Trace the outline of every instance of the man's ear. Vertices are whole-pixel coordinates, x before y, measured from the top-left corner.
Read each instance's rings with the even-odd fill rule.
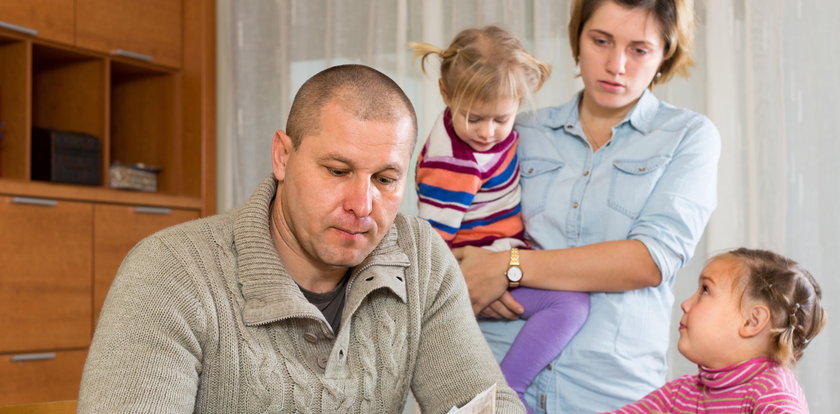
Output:
[[[746,338],[754,337],[764,331],[771,323],[771,313],[768,307],[763,304],[753,304],[748,308],[739,331],[740,336]]]
[[[277,130],[274,135],[272,143],[272,167],[273,173],[276,179],[281,182],[284,180],[288,161],[290,155],[294,149],[291,138],[282,130]]]
[[[441,96],[445,105],[449,107],[450,105],[449,99],[450,99],[445,87],[444,86],[442,79],[439,79],[439,88]]]

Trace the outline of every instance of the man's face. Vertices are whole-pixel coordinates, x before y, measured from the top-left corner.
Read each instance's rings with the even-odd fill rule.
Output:
[[[280,130],[275,136],[273,148],[275,160],[273,172],[281,183],[278,189],[279,210],[273,216],[284,243],[295,254],[318,269],[327,270],[358,265],[378,244],[387,232],[394,220],[402,200],[410,156],[414,141],[414,130],[409,116],[395,121],[365,121],[357,119],[334,102],[329,102],[321,110],[320,131],[316,134],[304,136],[297,150],[293,148],[289,137]]]

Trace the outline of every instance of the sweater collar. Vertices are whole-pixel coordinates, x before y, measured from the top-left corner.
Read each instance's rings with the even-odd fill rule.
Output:
[[[779,364],[768,358],[756,358],[744,362],[738,363],[719,369],[711,369],[703,366],[699,366],[698,381],[705,386],[711,389],[718,389],[729,388],[749,382],[757,375],[769,368],[777,366]]]
[[[270,174],[259,186],[237,215],[234,224],[234,243],[238,261],[237,276],[244,300],[243,317],[245,324],[250,326],[265,324],[284,319],[303,317],[321,320],[328,326],[323,314],[307,300],[282,263],[277,253],[270,234],[269,218],[271,205],[277,188],[277,180]],[[385,237],[369,256],[353,269],[347,286],[348,304],[361,293],[362,297],[379,288],[389,289],[405,303],[406,291],[404,281],[404,270],[409,264],[408,258],[398,245],[398,234],[396,226],[392,225]],[[354,280],[371,269],[383,265],[387,270],[378,269],[377,274],[383,273],[383,277],[375,278],[363,285],[354,284]]]

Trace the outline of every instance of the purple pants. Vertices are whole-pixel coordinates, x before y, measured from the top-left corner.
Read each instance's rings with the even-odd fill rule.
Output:
[[[524,306],[524,312],[520,317],[527,320],[500,364],[502,370],[510,387],[517,392],[521,400],[525,403],[524,394],[526,389],[540,371],[556,358],[583,325],[588,315],[590,303],[588,293],[578,292],[534,289],[525,287],[520,287],[510,291],[511,295]],[[528,413],[533,411],[528,407]]]

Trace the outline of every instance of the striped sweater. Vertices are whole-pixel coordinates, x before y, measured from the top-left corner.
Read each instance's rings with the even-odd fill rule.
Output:
[[[793,373],[772,360],[764,358],[759,358],[715,370],[702,367],[697,375],[685,375],[652,392],[639,401],[612,412],[618,414],[662,412],[671,413],[808,413],[809,409],[804,395]]]
[[[519,163],[516,154],[518,135],[515,130],[503,141],[486,151],[477,152],[458,138],[452,126],[451,114],[448,108],[436,122],[418,159],[416,176],[418,199],[419,216],[429,221],[451,248],[468,245],[477,246],[489,246],[500,240],[507,240],[507,244],[500,248],[523,246],[524,227],[520,209]]]

